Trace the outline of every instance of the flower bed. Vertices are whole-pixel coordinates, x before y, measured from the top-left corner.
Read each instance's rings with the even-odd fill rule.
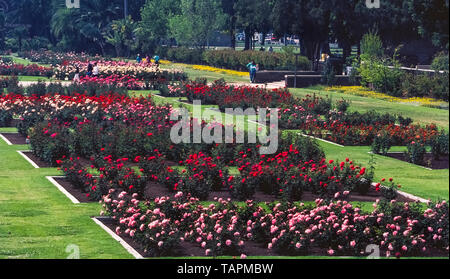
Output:
[[[98,62],[99,74],[100,79],[113,76],[118,77],[122,77],[127,76],[143,82],[146,81],[164,80],[169,81],[181,81],[186,80],[187,77],[185,73],[179,70],[160,70],[155,64],[139,64],[131,62],[117,61],[98,61],[73,61],[69,63],[57,65],[54,69],[54,78],[61,80],[71,80],[74,78],[77,66],[79,68],[81,76],[87,76],[87,68],[89,63],[93,64]]]
[[[11,62],[6,63],[1,60],[0,61],[0,75],[11,76],[32,76],[51,77],[53,74],[53,69],[49,67],[45,67],[39,66],[36,64],[25,65],[19,64],[15,64]]]
[[[32,50],[30,51],[24,51],[19,53],[19,56],[29,60],[33,62],[38,62],[44,64],[50,64],[55,66],[59,64],[64,64],[73,61],[80,61],[99,60],[100,57],[93,57],[84,53],[66,52],[56,52],[48,50]]]
[[[325,162],[323,152],[309,139],[299,136],[280,137],[279,153],[261,156],[257,153],[258,145],[230,144],[219,144],[175,145],[164,142],[169,136],[173,122],[168,120],[171,112],[171,107],[153,107],[150,100],[108,96],[102,97],[93,97],[79,96],[75,97],[53,96],[36,97],[6,96],[4,103],[9,103],[10,110],[23,118],[19,131],[24,134],[29,134],[33,153],[49,164],[56,165],[61,158],[82,157],[93,161],[93,165],[100,173],[105,166],[104,159],[115,160],[126,158],[133,158],[149,182],[153,181],[165,185],[171,191],[182,190],[202,199],[207,199],[212,191],[227,190],[237,201],[252,198],[257,191],[271,196],[275,199],[300,200],[304,192],[309,192],[322,197],[330,197],[337,192],[355,192],[366,194],[372,183],[372,173],[348,160],[340,163]],[[181,170],[169,167],[159,157],[179,162],[185,168]],[[227,169],[231,166],[237,166],[240,175],[230,175]],[[80,172],[76,165],[64,169],[74,168]],[[89,173],[84,168],[82,174]]]
[[[144,89],[145,87],[145,83],[135,78],[129,76],[125,76],[113,75],[112,76],[102,77],[92,77],[84,76],[80,78],[80,84],[93,83],[95,83],[103,85],[112,85],[123,88],[126,88],[130,90],[135,90]]]
[[[365,256],[368,245],[378,245],[382,256],[391,257],[421,256],[432,254],[448,254],[448,204],[444,202],[429,206],[425,211],[415,204],[388,202],[375,202],[373,212],[367,213],[345,201],[338,200],[329,202],[319,199],[312,205],[282,203],[269,205],[270,211],[250,201],[243,206],[220,199],[208,206],[201,204],[198,199],[191,198],[180,192],[175,195],[173,199],[166,197],[157,198],[152,201],[141,201],[136,194],[130,194],[112,189],[102,200],[104,210],[100,213],[112,216],[116,223],[115,233],[122,235],[129,236],[142,246],[144,251],[152,256],[175,256],[183,242],[190,242],[202,248],[205,256],[215,256],[224,255],[245,257],[246,245],[258,244],[266,248],[265,254],[272,250],[278,255],[306,255],[315,254],[328,255]]]

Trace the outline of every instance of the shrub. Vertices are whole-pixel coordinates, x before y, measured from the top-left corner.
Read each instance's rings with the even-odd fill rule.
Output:
[[[404,73],[397,67],[393,68],[389,68],[389,60],[380,60],[367,57],[362,55],[361,58],[362,60],[358,71],[361,77],[361,84],[366,87],[394,96],[401,96],[402,92],[401,88],[402,88],[401,84],[403,79]]]
[[[434,70],[441,71],[449,71],[449,55],[448,53],[440,52],[442,53],[438,53],[434,58],[432,62],[431,68]]]
[[[39,123],[31,129],[29,134],[31,146],[34,154],[35,155],[45,162],[49,163],[53,166],[57,166],[57,161],[65,156],[69,156],[71,152],[70,148],[66,140],[71,138],[70,132],[67,128],[57,124],[45,121]]]
[[[161,56],[173,61],[192,64],[204,64],[216,67],[237,70],[247,70],[245,66],[251,61],[255,61],[259,66],[261,70],[295,70],[295,55],[291,52],[287,51],[279,53],[272,53],[256,51],[215,50],[205,50],[191,49],[183,47],[178,47],[176,48],[159,48],[157,53]],[[298,58],[297,70],[311,70],[311,62],[305,57],[302,56]]]
[[[374,32],[370,32],[366,34],[362,37],[361,44],[361,53],[371,58],[380,58],[384,55],[383,48],[383,44],[381,39],[379,35]]]
[[[340,112],[341,112],[345,113],[350,105],[351,102],[342,98],[342,100],[338,101],[336,105],[337,110]]]
[[[441,132],[435,138],[431,140],[431,147],[433,155],[435,159],[439,159],[439,157],[444,155],[448,156],[449,154],[449,133]]]
[[[0,110],[0,127],[9,127],[13,118],[11,112],[7,111]]]
[[[43,96],[47,94],[47,87],[45,82],[41,80],[40,79],[37,83],[33,84],[32,84],[26,88],[26,91],[28,95],[35,95],[39,97]],[[58,93],[60,92],[55,92]]]
[[[391,136],[386,133],[381,133],[375,137],[373,143],[371,147],[371,151],[375,154],[377,154],[386,155],[391,147],[392,145],[392,141]]]
[[[421,165],[425,164],[424,160],[424,156],[426,152],[426,148],[424,144],[422,142],[418,141],[413,141],[407,145],[407,151],[406,155],[408,159],[408,161],[414,164]]]
[[[436,74],[431,76],[427,74],[405,74],[405,77],[402,83],[403,96],[408,97],[429,97],[443,100],[448,101],[449,90],[448,83],[448,73],[443,74]]]

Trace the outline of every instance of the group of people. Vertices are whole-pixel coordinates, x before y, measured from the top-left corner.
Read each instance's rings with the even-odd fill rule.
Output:
[[[148,55],[144,58],[141,58],[140,54],[138,54],[136,60],[137,63],[139,64],[143,63],[144,64],[150,64],[151,62],[151,60],[149,56]],[[153,58],[154,62],[157,67],[159,67],[160,61],[160,57],[157,55],[156,54]]]
[[[99,75],[99,71],[98,62],[94,62],[93,64],[89,62],[86,73],[87,77],[96,77]],[[259,66],[257,63],[256,65],[254,61],[252,61],[246,66],[249,70],[251,83],[255,83],[256,74],[259,70]],[[140,56],[140,54],[138,54],[136,60],[136,62],[140,64],[141,63],[147,64],[151,62],[151,61],[148,56],[143,59]],[[78,66],[76,66],[75,75],[73,81],[76,82],[80,82],[80,70]],[[159,67],[160,62],[160,58],[157,54],[153,58],[154,62],[157,67]]]
[[[98,62],[94,62],[93,64],[90,62],[89,62],[87,67],[86,76],[89,77],[95,77],[99,76],[99,71]],[[80,68],[77,66],[76,66],[74,78],[73,80],[75,83],[80,82]]]

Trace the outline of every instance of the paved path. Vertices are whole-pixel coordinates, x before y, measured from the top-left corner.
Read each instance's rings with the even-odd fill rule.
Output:
[[[283,81],[279,81],[281,82],[276,82],[264,84],[260,83],[255,83],[255,84],[243,82],[228,83],[228,84],[238,86],[243,86],[262,87],[266,87],[267,89],[271,89],[284,88],[285,86],[285,82]],[[36,81],[19,81],[19,85],[24,86],[22,87],[27,87],[31,85],[39,83]],[[51,83],[60,82],[62,85],[67,86],[71,84],[73,82],[69,81],[44,81],[47,85]]]
[[[39,83],[36,81],[19,81],[19,85],[25,87],[29,87],[31,85]],[[51,83],[60,83],[65,86],[67,86],[71,84],[71,82],[67,81],[45,81],[46,85],[47,85]]]
[[[230,83],[228,84],[239,86],[243,86],[262,87],[266,87],[267,89],[271,89],[284,88],[285,86],[285,81],[280,81],[278,82],[274,82],[265,84],[263,83],[248,83],[244,82]]]

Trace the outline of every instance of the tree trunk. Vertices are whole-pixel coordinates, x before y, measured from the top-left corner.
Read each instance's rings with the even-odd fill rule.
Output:
[[[247,28],[245,31],[245,45],[244,50],[249,50],[251,46],[251,37],[249,33],[250,33],[250,30]]]
[[[236,37],[235,30],[236,20],[235,16],[232,16],[231,21],[230,31],[231,41],[231,45],[232,49],[235,49],[236,47]]]
[[[300,39],[300,54],[303,56],[307,56],[307,53],[304,39]]]
[[[352,49],[350,44],[346,43],[344,43],[343,48],[343,58],[344,64],[346,60],[351,54]]]

